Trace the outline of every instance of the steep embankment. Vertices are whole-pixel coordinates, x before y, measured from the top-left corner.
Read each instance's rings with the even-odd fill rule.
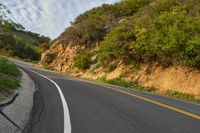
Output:
[[[147,88],[153,89],[157,89],[159,93],[163,94],[170,90],[173,91],[177,91],[183,93],[193,94],[196,98],[200,99],[200,70],[197,70],[183,66],[174,66],[165,68],[157,64],[152,65],[142,64],[139,69],[135,69],[132,65],[126,65],[121,62],[116,62],[116,68],[109,72],[107,69],[99,67],[96,63],[92,64],[87,70],[80,70],[74,67],[74,58],[80,49],[80,47],[67,45],[67,48],[57,42],[52,45],[52,47],[45,53],[43,53],[41,63],[45,66],[54,70],[69,74],[76,76],[79,76],[83,78],[96,79],[100,77],[106,77],[107,79],[111,79],[121,77],[129,81],[137,81],[141,85]],[[47,57],[51,56],[52,60],[48,60]],[[93,61],[96,62],[94,58],[93,56]],[[49,61],[48,65],[46,63]]]
[[[200,41],[200,28],[199,23],[200,19],[199,15],[200,11],[200,2],[197,0],[174,0],[170,1],[166,0],[127,0],[122,2],[111,5],[104,5],[101,7],[95,8],[79,16],[72,25],[68,28],[55,40],[51,42],[51,47],[47,51],[42,54],[41,64],[48,68],[83,77],[96,79],[96,78],[105,76],[108,79],[119,77],[128,80],[136,82],[141,85],[151,89],[156,89],[160,93],[167,93],[169,90],[192,94],[197,98],[200,98]]]

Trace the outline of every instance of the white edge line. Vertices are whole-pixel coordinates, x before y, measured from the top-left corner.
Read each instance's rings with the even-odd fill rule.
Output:
[[[49,78],[37,72],[27,68],[24,69],[26,69],[38,75],[39,75],[44,78],[48,80],[54,84],[57,88],[58,92],[59,92],[63,107],[64,119],[64,133],[71,133],[71,125],[69,111],[67,103],[61,89],[56,82]]]

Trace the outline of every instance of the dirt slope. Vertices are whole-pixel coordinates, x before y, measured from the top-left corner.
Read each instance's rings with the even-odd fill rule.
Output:
[[[134,69],[132,66],[128,66],[118,62],[116,67],[111,73],[101,68],[95,66],[98,64],[92,64],[88,70],[82,71],[77,69],[73,67],[74,59],[78,50],[83,49],[85,47],[67,45],[67,46],[61,43],[57,39],[53,44],[49,50],[42,54],[41,65],[58,71],[76,76],[79,76],[85,78],[96,79],[99,77],[106,76],[107,79],[115,78],[120,76],[127,80],[133,81],[137,81],[141,85],[145,87],[158,89],[159,93],[163,93],[169,90],[195,95],[196,98],[200,98],[200,70],[196,70],[188,68],[182,66],[163,68],[157,64],[150,66],[145,64],[141,65],[139,70]]]

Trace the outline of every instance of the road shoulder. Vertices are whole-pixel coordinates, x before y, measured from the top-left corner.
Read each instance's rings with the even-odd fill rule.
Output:
[[[2,108],[2,112],[14,123],[12,123],[2,115],[0,115],[0,132],[3,133],[19,133],[22,131],[19,129],[23,129],[26,125],[29,119],[30,113],[32,109],[33,105],[33,98],[35,91],[35,84],[34,82],[24,71],[20,70],[22,73],[21,83],[21,87],[17,89],[14,93],[17,94],[19,94],[12,104],[9,105]],[[8,102],[11,99],[6,99],[0,103],[1,104]],[[17,125],[20,128],[17,128],[16,125]]]

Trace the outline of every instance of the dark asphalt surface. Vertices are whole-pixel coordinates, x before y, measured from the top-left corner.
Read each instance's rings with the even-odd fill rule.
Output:
[[[59,74],[41,70],[32,69],[54,80],[61,88],[67,102],[71,119],[72,133],[200,133],[200,120],[191,117],[177,112],[134,97],[129,96],[125,94],[111,90],[99,85],[89,83],[73,78]],[[61,100],[56,88],[50,81],[26,69],[22,69],[32,77],[37,85],[38,89],[37,93],[35,95],[35,104],[32,112],[32,116],[29,124],[27,125],[26,132],[35,133],[63,133],[63,120],[64,122]],[[200,104],[194,104],[170,98],[133,90],[125,89],[121,87],[114,87],[116,88],[151,99],[195,114],[200,114]],[[30,66],[22,65],[26,68]]]
[[[36,87],[37,90],[34,97],[34,106],[32,111],[31,118],[30,122],[28,126],[25,130],[25,132],[32,133],[63,133],[63,121],[64,123],[63,116],[63,112],[61,100],[59,94],[55,85],[53,84],[48,80],[36,74],[25,69],[23,69],[26,73],[30,75],[30,76],[35,82],[37,89]]]

